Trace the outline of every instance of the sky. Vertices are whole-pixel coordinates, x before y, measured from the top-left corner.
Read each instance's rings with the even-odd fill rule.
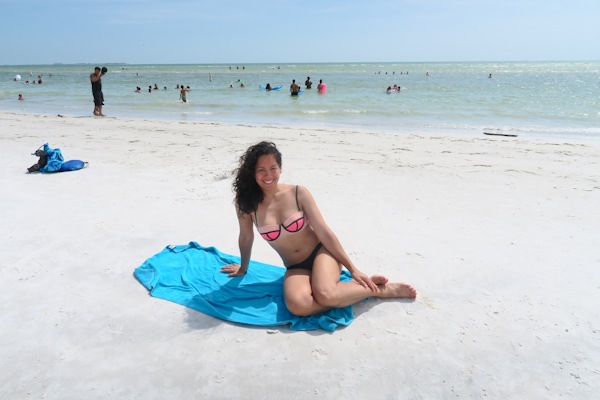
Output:
[[[62,63],[197,64],[291,63],[314,62],[425,62],[448,61],[549,61],[600,60],[600,0],[373,0],[212,0],[52,0],[0,0],[0,65],[26,65]]]

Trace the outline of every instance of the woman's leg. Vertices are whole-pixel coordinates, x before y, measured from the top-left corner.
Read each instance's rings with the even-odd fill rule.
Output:
[[[312,294],[311,279],[311,271],[303,269],[294,269],[286,271],[284,282],[284,296],[286,305],[288,309],[292,314],[300,316],[306,316],[316,314],[327,310],[331,307],[326,307],[317,303]]]
[[[313,265],[313,270],[295,269],[286,271],[284,282],[284,295],[287,308],[295,315],[306,316],[323,312],[331,308],[339,308],[354,304],[368,297],[395,298],[412,298],[416,297],[416,291],[409,285],[402,283],[389,283],[386,277],[379,275],[370,277],[380,290],[376,293],[360,285],[354,280],[347,282],[340,282],[340,264],[323,248],[318,252]]]
[[[378,287],[380,291],[376,292],[364,287],[353,280],[349,282],[340,282],[339,278],[340,274],[340,267],[337,261],[324,248],[319,251],[314,262],[311,280],[312,295],[318,304],[331,308],[339,308],[354,304],[368,297],[395,298],[412,298],[416,297],[416,291],[409,285],[402,283],[389,283],[385,277],[378,275],[371,278]]]

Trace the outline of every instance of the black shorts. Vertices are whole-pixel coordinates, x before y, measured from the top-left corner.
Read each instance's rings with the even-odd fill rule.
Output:
[[[103,101],[104,101],[103,95],[102,91],[98,91],[100,92],[94,92],[93,94],[95,107],[96,106],[98,107],[104,105]]]
[[[308,258],[301,262],[287,267],[288,270],[293,269],[301,269],[312,270],[313,268],[314,261],[318,252],[322,246],[322,243],[318,243],[317,245]]]

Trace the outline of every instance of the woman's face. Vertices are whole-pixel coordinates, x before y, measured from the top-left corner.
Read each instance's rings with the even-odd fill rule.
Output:
[[[281,169],[276,160],[274,155],[268,154],[270,155],[263,155],[259,157],[255,170],[255,177],[256,181],[259,186],[263,191],[276,186],[278,182],[281,173]]]

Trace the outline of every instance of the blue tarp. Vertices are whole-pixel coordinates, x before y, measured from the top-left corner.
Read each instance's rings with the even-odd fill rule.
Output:
[[[324,313],[306,317],[301,317],[291,314],[284,304],[283,287],[284,268],[253,261],[250,262],[248,272],[244,276],[230,278],[220,271],[221,266],[240,262],[239,257],[225,254],[213,247],[204,247],[194,241],[181,246],[169,246],[135,269],[134,275],[149,291],[152,296],[171,301],[212,316],[229,321],[262,326],[290,325],[291,330],[308,330],[321,329],[333,331],[340,326],[349,325],[354,318],[352,306],[330,310]],[[351,281],[351,275],[345,270],[340,277],[342,281]]]

